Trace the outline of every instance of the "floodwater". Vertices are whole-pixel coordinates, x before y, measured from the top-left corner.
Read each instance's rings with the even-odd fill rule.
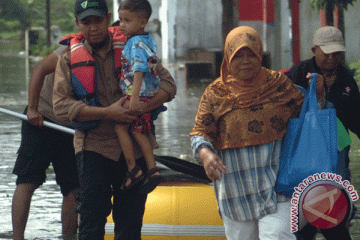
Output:
[[[188,135],[192,127],[199,99],[206,86],[205,84],[197,84],[190,86],[186,83],[184,70],[175,64],[167,67],[176,81],[178,92],[175,99],[166,104],[169,110],[161,114],[156,122],[156,128],[157,138],[160,148],[155,150],[155,154],[160,155],[168,155],[191,161],[193,161],[191,154],[190,143]],[[15,186],[16,176],[11,173],[13,168],[21,138],[20,132],[21,126],[21,121],[16,118],[0,113],[0,239],[11,239],[12,234],[11,215],[11,204]],[[32,200],[28,222],[25,235],[26,239],[61,239],[61,230],[60,213],[62,200],[62,196],[55,181],[55,176],[51,166],[48,171],[46,184],[36,190]],[[21,113],[24,109],[27,103],[27,99],[25,73],[25,59],[17,55],[21,50],[20,43],[6,42],[0,42],[0,107]]]

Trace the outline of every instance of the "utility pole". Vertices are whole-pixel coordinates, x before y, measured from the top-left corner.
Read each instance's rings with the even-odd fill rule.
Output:
[[[51,45],[51,34],[50,17],[50,0],[46,0],[46,26],[47,36],[47,40],[46,42],[48,47],[52,46]]]

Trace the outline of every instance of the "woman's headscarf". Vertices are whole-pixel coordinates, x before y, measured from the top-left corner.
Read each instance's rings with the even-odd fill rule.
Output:
[[[227,85],[232,88],[238,88],[243,86],[243,82],[238,80],[231,76],[230,67],[231,62],[237,52],[241,49],[245,47],[250,48],[261,62],[263,58],[263,50],[261,40],[259,35],[253,28],[246,26],[241,26],[230,31],[225,40],[224,52],[224,56],[221,68],[221,77],[223,82]],[[254,79],[254,81],[258,80],[260,79]]]
[[[249,83],[236,78],[231,75],[230,65],[233,58],[238,51],[245,47],[251,49],[261,62],[263,54],[261,39],[259,35],[252,27],[242,26],[234,29],[230,32],[226,38],[224,49],[224,57],[221,69],[221,76],[208,86],[203,95],[200,102],[197,115],[195,119],[195,125],[190,135],[198,135],[206,137],[212,141],[216,149],[238,148],[247,146],[263,144],[271,142],[280,138],[285,134],[288,120],[296,115],[300,110],[303,99],[303,95],[298,91],[289,78],[278,72],[261,67],[256,77]]]

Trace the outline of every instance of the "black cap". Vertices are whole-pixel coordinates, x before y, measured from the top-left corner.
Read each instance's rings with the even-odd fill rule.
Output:
[[[89,16],[94,16],[105,17],[108,13],[108,8],[105,0],[76,0],[75,7],[75,17],[79,20],[81,20]]]

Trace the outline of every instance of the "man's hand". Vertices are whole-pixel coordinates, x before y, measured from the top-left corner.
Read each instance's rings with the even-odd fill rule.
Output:
[[[36,110],[29,108],[27,110],[27,115],[28,121],[29,123],[34,125],[37,126],[43,126],[43,116]]]
[[[317,80],[317,84],[316,88],[317,92],[317,97],[318,99],[322,99],[324,97],[325,93],[325,82],[323,76],[319,74],[316,74]],[[309,84],[310,86],[312,74],[309,72],[308,74],[307,72],[306,78],[309,79]]]
[[[117,122],[124,123],[130,123],[134,121],[137,117],[137,115],[141,114],[139,110],[135,111],[131,111],[131,110],[126,108],[123,106],[127,98],[128,97],[123,97],[118,101],[106,108],[107,119],[111,119]]]
[[[200,149],[199,154],[200,159],[203,163],[206,174],[210,180],[214,181],[217,180],[221,180],[221,176],[225,171],[225,166],[222,161],[217,155],[213,153],[211,149],[210,149],[206,147]]]

